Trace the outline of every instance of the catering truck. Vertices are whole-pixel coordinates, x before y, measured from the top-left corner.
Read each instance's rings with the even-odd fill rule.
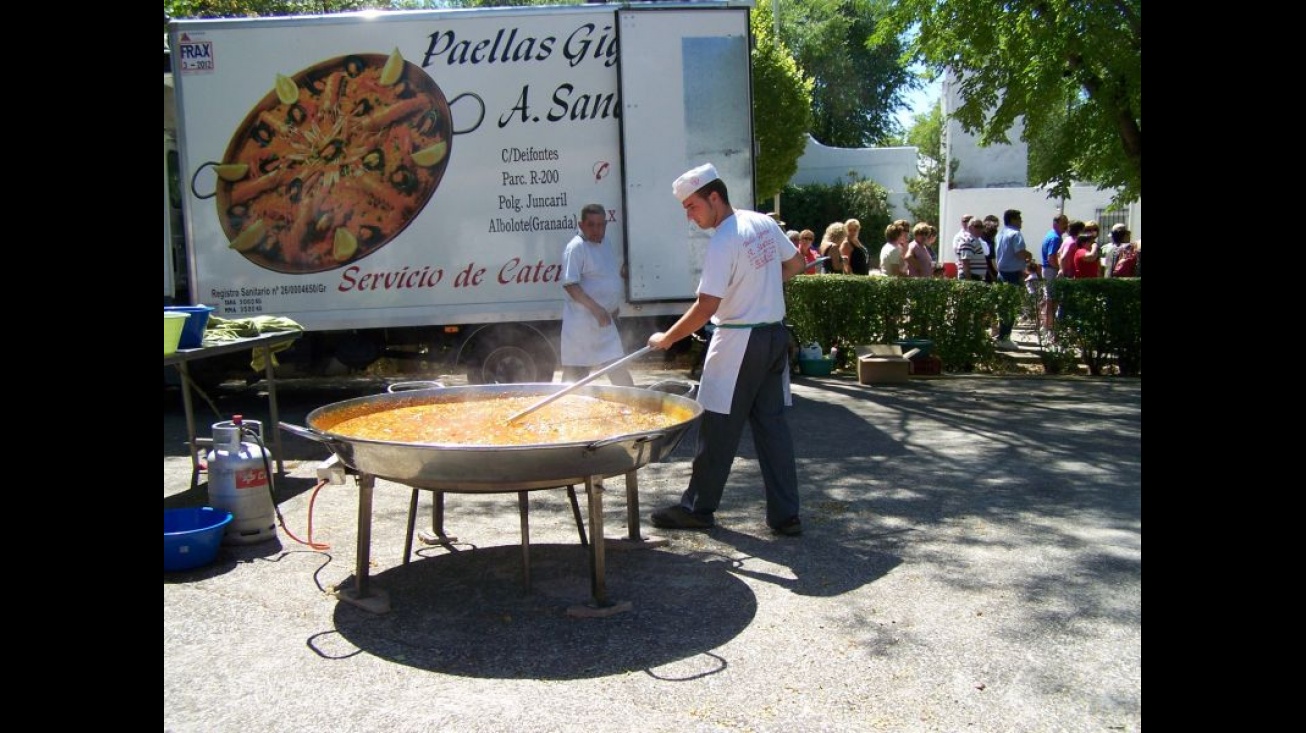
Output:
[[[707,235],[687,220],[670,184],[683,171],[710,160],[720,170],[736,203],[752,204],[754,183],[749,18],[752,1],[705,1],[387,12],[243,19],[176,19],[167,24],[171,79],[165,70],[165,301],[213,307],[220,318],[284,317],[302,325],[306,335],[279,358],[304,367],[334,360],[359,369],[382,356],[440,361],[477,383],[551,381],[556,368],[563,297],[561,257],[585,203],[600,203],[608,213],[608,235],[629,271],[621,321],[630,351],[685,310],[697,287]]]

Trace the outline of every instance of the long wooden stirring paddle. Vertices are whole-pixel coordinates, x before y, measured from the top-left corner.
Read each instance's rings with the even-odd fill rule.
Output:
[[[585,384],[651,351],[653,347],[646,346],[567,386],[561,390],[541,400],[527,408],[513,415],[506,420],[510,424],[556,400]]]

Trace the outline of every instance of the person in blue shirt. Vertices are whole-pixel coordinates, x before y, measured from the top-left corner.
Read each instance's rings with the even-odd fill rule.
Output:
[[[1045,290],[1050,287],[1050,283],[1058,275],[1057,255],[1062,244],[1069,221],[1067,216],[1062,212],[1052,218],[1052,227],[1045,236],[1041,245],[1041,277]],[[1040,317],[1041,325],[1048,333],[1052,329],[1055,309],[1055,305],[1046,292],[1041,305]]]
[[[1063,213],[1054,217],[1052,221],[1052,227],[1045,236],[1041,245],[1041,273],[1044,280],[1049,281],[1057,275],[1057,270],[1054,257],[1063,243],[1064,237],[1069,221],[1067,216]]]
[[[1008,209],[1003,214],[1003,228],[999,231],[995,245],[995,262],[1000,282],[1021,286],[1024,280],[1026,264],[1033,258],[1027,248],[1020,229],[1022,219],[1020,210]],[[1015,324],[1011,320],[1000,319],[997,347],[1001,349],[1012,350],[1018,348],[1009,338]]]

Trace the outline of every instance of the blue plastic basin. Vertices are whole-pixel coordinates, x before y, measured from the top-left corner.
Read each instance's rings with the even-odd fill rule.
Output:
[[[233,514],[227,510],[210,507],[164,509],[164,571],[192,569],[210,564],[215,560],[226,527],[233,519]]]
[[[834,366],[834,359],[823,358],[821,359],[800,359],[799,364],[801,373],[806,376],[828,376],[832,373]]]

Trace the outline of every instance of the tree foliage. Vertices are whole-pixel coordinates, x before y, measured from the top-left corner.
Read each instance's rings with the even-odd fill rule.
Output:
[[[889,0],[781,0],[780,5],[780,33],[804,73],[813,79],[811,135],[824,144],[833,147],[858,148],[892,143],[903,134],[896,113],[906,104],[905,94],[920,86],[920,81],[901,59],[904,47],[895,37],[873,46],[868,41],[885,15]],[[765,0],[760,0],[759,7],[770,4]]]
[[[188,18],[242,17],[321,14],[361,10],[369,8],[390,8],[393,3],[362,0],[164,0],[164,12],[167,17]]]
[[[951,113],[967,132],[978,135],[981,144],[1010,143],[1006,135],[1019,116],[1024,118],[1022,139],[1029,144],[1031,182],[1049,188],[1053,195],[1065,195],[1074,181],[1090,182],[1102,188],[1118,188],[1117,204],[1141,198],[1141,0],[897,0],[876,32],[874,42],[897,43],[904,33],[910,34],[906,58],[922,62],[935,75],[950,71],[958,77],[960,106]]]
[[[401,10],[470,7],[492,7],[538,5],[548,4],[555,5],[578,4],[584,0],[164,0],[164,17],[187,18],[252,17],[263,16],[316,15],[372,9],[379,10]]]
[[[812,117],[812,80],[804,76],[786,47],[774,34],[774,21],[769,5],[761,5],[753,13],[750,21],[754,40],[751,53],[753,81],[753,121],[757,155],[755,163],[756,177],[755,198],[760,201],[773,197],[796,172],[798,159],[802,155]]]
[[[856,217],[862,224],[861,240],[870,250],[873,267],[877,259],[879,247],[876,241],[893,218],[893,211],[888,200],[888,191],[878,183],[868,180],[856,180],[850,183],[791,185],[784,186],[781,192],[782,216],[788,228],[800,230],[811,229],[816,234],[818,242],[828,224]],[[759,210],[767,211],[769,207],[759,206]]]

